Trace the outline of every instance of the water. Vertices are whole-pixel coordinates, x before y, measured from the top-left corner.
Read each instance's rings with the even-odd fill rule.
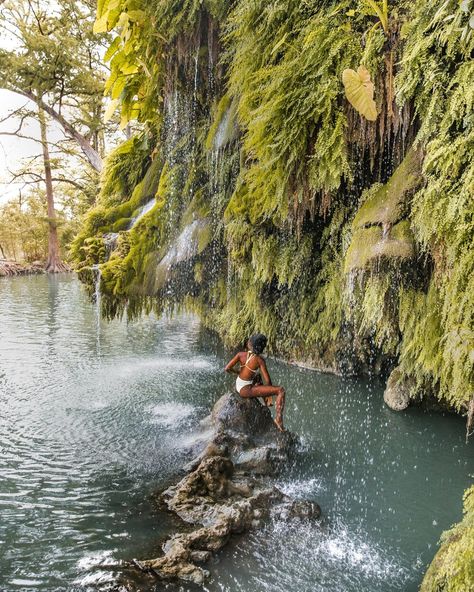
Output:
[[[178,527],[178,521],[159,507],[154,494],[172,480],[180,467],[190,456],[199,436],[198,423],[233,380],[222,373],[226,353],[201,331],[195,318],[184,316],[174,320],[149,318],[129,324],[119,321],[97,325],[96,311],[73,276],[8,278],[0,281],[0,588],[1,592],[111,590],[123,572],[117,562],[133,557],[149,558],[157,555],[164,536]],[[268,361],[275,382],[283,382],[288,392],[288,427],[302,435],[302,447],[296,463],[281,477],[280,485],[288,494],[318,500],[324,511],[323,525],[275,522],[243,538],[238,537],[209,564],[213,576],[205,588],[211,592],[309,591],[352,592],[392,591],[416,592],[426,564],[433,556],[440,533],[461,517],[461,496],[474,474],[473,444],[463,445],[464,423],[457,417],[437,415],[414,410],[398,415],[383,406],[379,381],[343,379]],[[192,587],[149,583],[139,589],[192,591]]]
[[[138,214],[133,218],[132,219],[128,228],[129,229],[133,228],[138,222],[140,220],[153,208],[156,203],[156,200],[154,196],[152,199],[151,199],[145,204],[140,208]]]

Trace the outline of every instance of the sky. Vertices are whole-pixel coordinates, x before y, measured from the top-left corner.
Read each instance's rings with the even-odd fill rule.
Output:
[[[13,118],[0,124],[0,205],[17,195],[22,183],[8,183],[11,179],[11,174],[20,168],[23,160],[41,153],[41,145],[37,142],[12,136],[2,135],[2,132],[14,131],[18,124],[18,119]],[[34,104],[23,97],[7,90],[0,89],[0,121],[7,117],[10,113],[23,106],[34,109]],[[38,122],[30,119],[23,127],[23,133],[39,140],[40,134]],[[58,139],[63,136],[57,125],[49,123],[49,139]]]

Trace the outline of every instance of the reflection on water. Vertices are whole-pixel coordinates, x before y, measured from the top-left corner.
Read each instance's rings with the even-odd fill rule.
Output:
[[[0,590],[107,590],[114,586],[120,571],[119,560],[157,555],[164,535],[176,527],[175,519],[155,505],[153,493],[173,477],[199,441],[198,422],[233,381],[222,374],[225,355],[203,335],[195,318],[185,316],[174,320],[149,318],[128,324],[123,321],[97,324],[96,311],[73,276],[13,278],[0,281],[0,512]],[[325,515],[322,526],[303,523],[283,524],[276,519],[263,530],[235,540],[210,566],[213,577],[207,586],[208,591],[335,591],[340,592],[416,590],[426,563],[432,558],[441,531],[460,518],[462,492],[474,470],[473,447],[463,445],[463,424],[459,418],[427,414],[415,409],[399,415],[383,407],[381,385],[376,381],[343,379],[269,362],[275,380],[284,384],[288,393],[288,427],[302,435],[301,453],[281,478],[280,487],[293,496],[317,499]],[[191,591],[192,587],[168,585],[169,590]]]

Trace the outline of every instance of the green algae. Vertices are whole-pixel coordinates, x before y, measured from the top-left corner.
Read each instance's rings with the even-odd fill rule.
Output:
[[[344,272],[349,273],[358,270],[376,269],[378,273],[387,273],[389,266],[381,267],[384,262],[397,263],[412,259],[415,253],[414,237],[408,220],[403,220],[388,230],[386,236],[383,235],[383,229],[379,226],[372,226],[368,228],[361,228],[355,231],[346,254]]]

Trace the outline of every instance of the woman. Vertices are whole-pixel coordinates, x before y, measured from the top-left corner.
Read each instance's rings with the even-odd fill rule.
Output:
[[[273,386],[264,360],[261,356],[267,343],[267,339],[265,335],[259,334],[251,336],[247,343],[247,351],[237,353],[225,367],[225,371],[230,373],[233,372],[238,374],[236,381],[236,390],[243,398],[263,397],[266,404],[270,406],[272,403],[272,397],[276,395],[276,414],[275,423],[280,431],[284,431],[283,420],[283,412],[285,404],[285,390],[279,386]],[[257,383],[257,379],[259,370],[265,384]],[[234,368],[238,363],[240,365],[238,370]]]

